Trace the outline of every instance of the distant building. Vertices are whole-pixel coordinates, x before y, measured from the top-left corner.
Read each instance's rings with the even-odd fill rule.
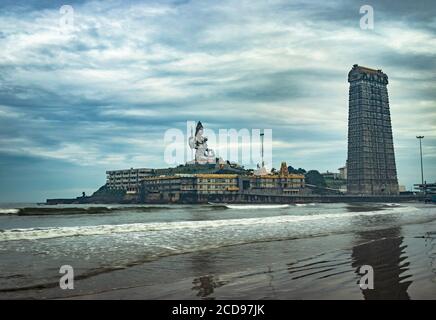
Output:
[[[321,173],[322,176],[326,179],[334,179],[332,180],[340,179],[340,173],[335,172],[331,172],[327,171],[325,173]]]
[[[399,193],[392,134],[391,121],[387,88],[388,76],[380,70],[376,70],[356,65],[349,71],[348,80],[350,84],[349,93],[348,143],[347,182],[347,192],[351,194],[374,195],[395,195]]]
[[[248,176],[233,174],[178,174],[171,176],[157,176],[145,178],[142,182],[142,190],[145,202],[194,202],[204,200],[213,200],[214,197],[221,196],[226,196],[235,197],[244,193],[281,194],[300,194],[304,188],[304,175],[288,174],[278,175]]]
[[[305,186],[305,180],[304,175],[292,174],[288,174],[287,176],[273,175],[254,176],[244,177],[240,177],[243,186],[242,189],[244,191],[256,191],[270,193],[295,194],[300,194]],[[244,187],[243,181],[249,181],[249,185]]]
[[[424,184],[414,184],[414,188],[420,191],[420,192],[424,192],[428,194],[436,194],[436,182],[434,183],[427,183],[425,180]]]
[[[297,194],[301,193],[305,186],[305,179],[304,175],[296,174],[290,174],[287,166],[286,162],[282,162],[279,173],[275,175],[258,175],[243,177],[242,175],[240,178],[240,187],[242,191],[255,191],[272,193],[293,194]]]
[[[179,174],[181,175],[167,176],[158,176],[145,178],[142,183],[143,189],[149,201],[160,200],[175,202],[179,201],[182,196],[190,195],[209,194],[219,194],[232,193],[239,191],[238,184],[238,176],[235,174]]]
[[[143,168],[136,168],[138,169],[130,168],[132,169],[116,170],[106,171],[107,179],[106,184],[109,189],[113,189],[124,190],[130,193],[135,193],[138,191],[141,181],[145,178],[153,175],[153,169]]]
[[[326,188],[330,190],[331,191],[336,190],[337,192],[344,193],[346,192],[346,181],[343,177],[343,172],[341,175],[341,171],[337,172],[331,172],[327,171],[323,173],[320,174],[323,176],[326,186]],[[343,168],[339,168],[339,170],[341,169]]]
[[[340,179],[347,180],[347,167],[345,164],[345,166],[338,168],[339,172],[339,175]]]

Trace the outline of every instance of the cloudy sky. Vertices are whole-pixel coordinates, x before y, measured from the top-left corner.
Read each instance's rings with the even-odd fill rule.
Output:
[[[172,128],[185,129],[187,120],[200,120],[210,129],[272,128],[273,132],[273,160],[276,167],[283,160],[296,167],[334,171],[345,163],[347,150],[348,72],[354,63],[383,70],[389,77],[389,93],[399,182],[409,188],[420,179],[417,134],[424,135],[425,171],[427,180],[436,181],[436,3],[431,0],[362,1],[340,0],[331,1],[275,0],[113,1],[1,0],[0,5],[0,201],[42,201],[49,197],[73,197],[84,191],[90,193],[105,183],[105,170],[129,167],[165,167],[163,137],[166,130]],[[361,6],[366,4],[374,8],[374,30],[363,30],[359,27]],[[74,25],[67,29],[62,22],[67,16],[60,12],[62,5],[71,5],[74,10]]]

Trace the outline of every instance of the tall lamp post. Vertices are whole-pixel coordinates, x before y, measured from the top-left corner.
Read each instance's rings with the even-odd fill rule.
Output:
[[[425,193],[424,181],[423,166],[422,149],[422,139],[425,137],[423,136],[418,136],[415,138],[419,139],[420,147],[420,156],[421,172],[421,179],[423,191]]]

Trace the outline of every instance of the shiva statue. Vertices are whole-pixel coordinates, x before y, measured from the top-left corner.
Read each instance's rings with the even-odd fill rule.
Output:
[[[193,162],[197,164],[216,163],[215,153],[213,150],[208,148],[207,141],[207,137],[203,136],[204,130],[203,126],[200,121],[197,124],[195,131],[195,135],[193,135],[191,131],[191,136],[189,139],[189,145],[191,149],[195,149],[195,159]]]

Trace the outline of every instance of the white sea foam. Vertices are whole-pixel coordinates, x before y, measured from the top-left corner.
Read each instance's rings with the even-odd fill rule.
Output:
[[[400,204],[396,203],[387,203],[384,205],[391,207],[397,207],[402,206]]]
[[[103,235],[114,234],[140,232],[156,232],[168,230],[174,231],[186,229],[190,229],[194,230],[210,228],[236,228],[259,225],[265,226],[282,225],[311,221],[315,222],[320,220],[327,219],[331,221],[334,219],[348,219],[352,217],[382,215],[405,212],[407,214],[414,210],[420,210],[413,207],[394,207],[389,209],[380,211],[357,212],[329,213],[313,215],[300,215],[296,216],[290,215],[284,215],[270,217],[235,219],[197,221],[187,221],[165,222],[125,224],[69,227],[36,228],[16,229],[3,230],[0,234],[0,241],[45,239],[62,237]]]
[[[0,214],[17,214],[19,211],[19,209],[11,208],[13,209],[9,208],[9,209],[4,208],[0,208]]]
[[[225,207],[232,209],[267,209],[286,208],[290,206],[287,204],[267,204],[253,205],[237,204],[229,205],[231,204],[226,204]]]

